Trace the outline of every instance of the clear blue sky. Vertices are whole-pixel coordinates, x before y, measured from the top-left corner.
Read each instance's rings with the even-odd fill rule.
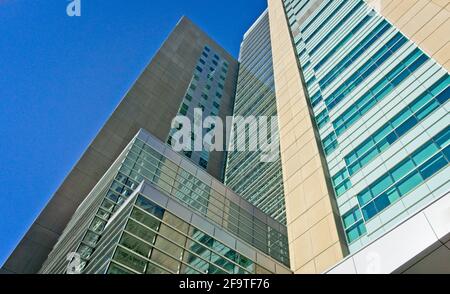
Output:
[[[228,0],[224,1],[190,0],[82,0],[82,17],[71,18],[66,15],[67,0],[0,0],[0,196],[0,266],[8,256],[68,173],[129,88],[183,14],[188,16],[233,55],[237,56],[242,36],[252,23],[265,9],[267,0]]]

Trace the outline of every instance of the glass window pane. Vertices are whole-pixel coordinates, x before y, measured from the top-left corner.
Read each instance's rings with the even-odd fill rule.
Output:
[[[358,229],[356,226],[355,228],[348,230],[347,233],[348,242],[351,243],[358,239],[360,237],[359,234]]]
[[[343,219],[345,227],[346,228],[347,228],[354,224],[357,220],[355,216],[354,210],[353,208],[350,212],[345,215],[344,215]]]
[[[249,272],[253,273],[255,269],[255,265],[253,261],[246,257],[242,255],[241,254],[239,260],[238,264],[242,267]]]
[[[178,230],[182,232],[187,234],[188,233],[189,225],[190,224],[188,224],[179,218],[170,213],[166,212],[163,218],[163,221]]]
[[[150,262],[149,262],[147,266],[146,273],[147,274],[169,274],[171,273],[167,271],[158,266],[157,265]]]
[[[413,112],[415,112],[419,110],[421,108],[429,101],[433,98],[433,97],[434,96],[428,93],[424,95],[423,95],[415,101],[412,103],[411,108]]]
[[[374,135],[374,139],[377,143],[379,141],[388,135],[393,129],[391,125],[386,125],[379,131],[375,134]]]
[[[374,203],[373,202],[369,203],[369,204],[362,208],[362,212],[364,216],[364,219],[368,221],[369,220],[375,216],[378,212]]]
[[[413,114],[411,110],[409,109],[407,109],[403,111],[392,120],[392,123],[394,127],[395,128],[399,126],[401,124],[409,117]]]
[[[378,212],[381,212],[389,206],[390,206],[391,203],[387,194],[383,194],[374,200],[374,201],[377,208]]]
[[[387,175],[382,178],[383,179],[378,180],[372,188],[371,190],[372,194],[375,197],[381,193],[382,192],[386,190],[389,186],[393,184],[393,181],[390,175]]]
[[[408,158],[408,160],[399,165],[399,166],[392,171],[392,175],[395,181],[397,181],[404,177],[404,176],[415,168],[415,166],[411,159],[410,161]]]
[[[159,231],[160,234],[170,240],[182,247],[184,247],[186,243],[186,236],[176,231],[168,226],[164,224],[162,224]]]
[[[147,262],[143,259],[134,254],[131,253],[122,248],[118,247],[114,256],[114,260],[135,270],[139,272],[144,273],[146,265]]]
[[[402,182],[398,185],[398,189],[402,197],[409,193],[411,191],[423,182],[423,180],[421,176],[418,172],[414,172],[414,173],[408,176],[408,177],[401,181]]]
[[[411,117],[397,128],[396,131],[397,135],[400,137],[401,137],[411,130],[418,122],[417,118],[413,117]]]
[[[434,100],[433,100],[425,107],[419,111],[416,115],[419,120],[422,120],[429,115],[435,110],[440,107],[440,103],[438,101]]]
[[[164,268],[169,270],[174,273],[179,273],[181,262],[169,256],[158,250],[153,250],[151,256],[151,260],[160,265]]]
[[[108,274],[132,274],[134,273],[114,263],[111,263],[108,270]]]
[[[450,128],[447,128],[446,130],[438,135],[435,140],[436,142],[439,146],[441,148],[445,147],[446,145],[450,143]]]
[[[358,156],[362,156],[364,154],[371,148],[375,145],[374,144],[373,140],[371,140],[365,143],[361,146],[358,148],[357,152]]]
[[[167,240],[160,236],[157,236],[155,244],[156,248],[160,249],[160,250],[176,259],[181,260],[183,252],[183,249],[180,247]]]
[[[435,156],[420,168],[420,172],[425,180],[431,177],[447,165],[447,161],[444,157],[442,153],[439,153],[439,154]]]
[[[158,206],[149,200],[141,196],[139,196],[135,204],[144,210],[150,213],[158,218],[162,219],[164,213],[164,209]]]
[[[388,198],[390,203],[393,203],[397,201],[400,197],[400,195],[396,188],[390,188],[386,193],[386,194]]]
[[[205,256],[205,258],[201,258],[198,256],[187,251],[184,255],[184,262],[196,269],[202,273],[207,273],[209,269],[209,263],[208,261],[210,256]],[[207,252],[203,252],[202,255],[206,255],[209,253]]]
[[[97,233],[99,233],[103,232],[104,228],[106,225],[106,221],[104,221],[96,217],[93,221],[90,227],[91,230]]]
[[[223,269],[224,269],[229,273],[234,273],[235,269],[235,264],[234,264],[230,261],[216,254],[212,253],[211,258],[211,262],[216,265]]]
[[[416,164],[416,165],[420,165],[434,155],[438,150],[437,146],[433,143],[430,143],[425,146],[415,153],[415,155],[413,155],[413,159]]]
[[[151,247],[147,244],[126,233],[124,233],[121,239],[120,244],[129,249],[145,257],[148,257]]]
[[[85,259],[89,259],[94,250],[93,249],[93,248],[83,244],[81,244],[77,251],[80,254],[81,258]]]
[[[367,189],[363,191],[358,195],[358,199],[361,206],[363,206],[372,200],[372,195],[370,191],[370,190]]]
[[[152,229],[156,231],[158,230],[161,223],[159,220],[136,208],[134,208],[131,214],[131,217],[136,220]]]
[[[95,246],[100,238],[100,236],[99,235],[92,232],[88,232],[84,238],[83,241],[84,242],[87,244],[91,246]]]
[[[155,241],[155,239],[156,233],[155,233],[141,225],[132,220],[129,220],[126,227],[126,231],[127,231],[135,235],[151,244]]]
[[[363,167],[364,166],[374,159],[379,153],[377,148],[375,147],[367,153],[362,157],[361,156],[360,163]]]

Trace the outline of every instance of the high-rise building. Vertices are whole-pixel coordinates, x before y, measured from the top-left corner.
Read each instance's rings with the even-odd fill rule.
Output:
[[[234,110],[234,117],[273,117],[277,115],[277,111],[273,73],[270,33],[268,10],[256,22],[245,35],[241,46],[239,62],[240,66]],[[286,223],[286,213],[281,165],[281,159],[278,155],[273,162],[262,162],[260,158],[260,152],[240,151],[229,151],[226,170],[225,184],[237,193],[248,200],[268,214],[284,224]],[[237,134],[242,137],[247,134]],[[278,132],[272,135],[278,136]]]
[[[267,9],[244,36],[238,62],[184,17],[135,84],[3,267],[4,271],[16,273],[62,273],[80,269],[87,273],[426,273],[450,273],[450,146],[450,89],[449,64],[450,6],[447,1],[309,0],[269,0]],[[175,153],[169,146],[179,126],[171,126],[172,119],[179,114],[196,120],[196,108],[202,109],[204,116],[256,118],[277,116],[278,123],[270,139],[279,138],[279,156],[269,162],[261,161],[260,152],[235,150],[224,152],[198,151]],[[247,126],[243,135],[234,128],[226,136],[247,138],[252,128]],[[197,135],[193,133],[189,141],[194,142]]]
[[[178,153],[142,129],[126,148],[79,207],[41,269],[39,273],[64,273],[68,271],[88,273],[142,273],[151,274],[170,273],[174,274],[215,273],[227,274],[290,273],[286,231],[284,226],[272,219],[208,174],[202,168]],[[73,252],[79,256],[67,263],[67,255]]]
[[[401,24],[394,25],[389,18],[372,9],[378,1],[371,1],[371,7],[363,0],[342,1],[269,0],[269,11],[276,94],[280,126],[280,141],[292,269],[296,272],[324,272],[349,254],[359,256],[356,272],[378,271],[392,272],[400,269],[405,264],[420,264],[423,256],[433,252],[433,245],[440,249],[447,241],[434,233],[431,244],[419,248],[428,234],[418,235],[413,230],[406,236],[392,242],[395,232],[403,229],[400,224],[434,202],[444,198],[448,210],[448,194],[450,187],[448,143],[450,118],[448,106],[450,77],[446,68],[426,53],[426,49],[449,51],[438,38],[448,39],[442,28],[448,29],[448,7],[435,1],[419,1],[426,7],[447,16],[447,21],[435,20],[420,31],[421,37],[432,39],[418,47],[402,30],[412,31],[411,13],[406,4],[398,5],[400,1],[380,1],[390,3],[389,15],[398,19],[403,16]],[[431,22],[431,17],[416,10],[420,23],[426,24],[425,18]],[[442,250],[442,258],[450,259],[449,250]],[[426,231],[433,232],[429,225]],[[383,248],[380,244],[390,244]]]
[[[187,18],[182,18],[173,31],[103,127],[77,163],[3,266],[4,271],[15,273],[37,273],[60,237],[77,208],[96,185],[140,129],[145,129],[160,141],[168,142],[172,131],[172,121],[179,113],[192,117],[194,113],[194,108],[204,108],[206,115],[213,113],[224,119],[232,113],[238,69],[238,62],[220,46],[204,33]],[[223,177],[225,156],[222,151],[203,154],[186,154],[190,159],[220,181]]]

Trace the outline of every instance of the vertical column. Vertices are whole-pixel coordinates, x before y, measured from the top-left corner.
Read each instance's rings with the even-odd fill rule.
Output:
[[[433,58],[448,71],[450,70],[450,2],[447,0],[366,0],[366,2],[388,20],[421,48],[425,52]]]
[[[337,208],[334,204],[334,197],[326,178],[327,176],[326,167],[322,158],[317,139],[315,129],[304,88],[283,5],[282,0],[269,0],[269,11],[276,92],[280,132],[280,141],[287,214],[287,222],[290,248],[291,268],[296,273],[321,273],[344,258],[347,251],[341,227]]]

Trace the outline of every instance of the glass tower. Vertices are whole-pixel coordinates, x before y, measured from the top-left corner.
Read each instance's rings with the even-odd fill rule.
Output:
[[[234,116],[247,117],[253,116],[258,117],[264,116],[269,118],[277,115],[277,108],[275,96],[269,23],[268,10],[260,17],[246,34],[241,45],[239,75],[234,110]],[[286,224],[286,210],[285,205],[280,155],[273,163],[261,162],[259,152],[236,152],[229,152],[225,176],[225,184],[249,201],[280,222]]]
[[[450,78],[447,72],[383,17],[367,6],[364,1],[323,1],[312,14],[300,23],[296,21],[309,7],[308,1],[284,1],[299,62],[324,151],[350,251],[355,252],[406,218],[450,189],[448,164],[450,160],[449,145],[450,134],[448,108]]]

